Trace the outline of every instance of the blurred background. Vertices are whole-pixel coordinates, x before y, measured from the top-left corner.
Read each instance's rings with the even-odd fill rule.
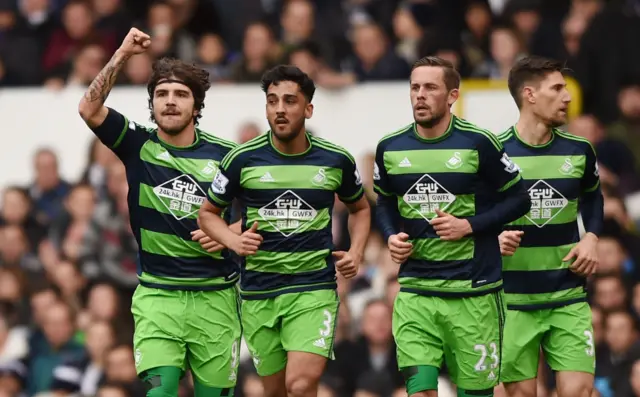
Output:
[[[597,149],[605,203],[605,229],[599,244],[601,267],[589,284],[597,348],[596,387],[602,397],[640,396],[640,238],[636,231],[639,223],[640,153],[640,0],[164,0],[0,0],[0,114],[3,124],[0,187],[0,397],[37,396],[144,397],[144,389],[136,378],[131,344],[133,328],[129,307],[136,280],[136,244],[128,225],[127,182],[123,166],[109,150],[95,140],[76,114],[78,99],[115,50],[132,25],[147,31],[153,39],[150,51],[129,60],[108,103],[142,124],[149,118],[144,87],[154,58],[172,55],[209,69],[213,84],[204,114],[203,129],[242,143],[265,131],[263,96],[257,84],[263,71],[279,63],[293,63],[307,72],[318,83],[317,116],[309,123],[312,133],[347,146],[359,159],[368,197],[375,206],[372,184],[372,152],[379,137],[411,121],[407,80],[411,63],[424,55],[437,55],[452,61],[464,77],[462,97],[455,112],[498,134],[518,117],[504,81],[513,63],[527,53],[562,59],[571,70],[572,110],[568,131],[589,139]],[[395,359],[391,328],[391,310],[397,289],[396,268],[374,223],[363,266],[356,279],[338,281],[342,300],[336,345],[337,360],[329,363],[320,390],[321,397],[406,397]],[[245,348],[236,396],[261,397],[264,393]],[[348,249],[347,210],[337,202],[334,214],[334,237],[338,249]],[[555,396],[552,372],[541,364],[538,396]],[[455,396],[443,369],[440,396]],[[180,396],[192,396],[191,379],[185,376]]]

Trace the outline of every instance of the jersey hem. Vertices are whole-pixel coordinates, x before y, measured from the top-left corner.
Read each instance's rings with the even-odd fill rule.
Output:
[[[296,293],[312,291],[323,290],[337,290],[337,283],[323,283],[325,284],[312,285],[296,286],[289,288],[281,290],[271,291],[267,291],[251,292],[249,295],[240,290],[240,295],[243,300],[260,300],[272,298],[282,295],[290,293]]]
[[[507,310],[527,311],[531,311],[547,309],[551,309],[563,307],[578,303],[587,302],[587,296],[556,302],[543,303],[523,304],[519,304],[507,303]]]
[[[482,290],[456,291],[443,291],[425,290],[416,288],[406,287],[401,287],[399,292],[404,292],[424,296],[428,296],[448,298],[458,298],[471,297],[482,296],[496,292],[502,290],[504,286],[500,285],[498,286]]]
[[[210,285],[174,285],[158,283],[153,283],[144,281],[140,281],[140,285],[145,287],[152,288],[167,290],[180,291],[218,291],[234,287],[237,284],[238,278],[227,283],[222,284]]]

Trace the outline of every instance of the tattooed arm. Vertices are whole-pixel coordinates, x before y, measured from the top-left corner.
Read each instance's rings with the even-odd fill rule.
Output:
[[[118,50],[107,64],[93,81],[81,99],[79,106],[79,111],[80,115],[90,128],[95,128],[99,126],[105,121],[108,114],[108,109],[104,104],[116,80],[117,75],[131,55],[128,55]]]
[[[131,56],[145,52],[151,43],[150,36],[135,28],[132,28],[127,35],[119,48],[108,63],[93,81],[81,100],[79,106],[79,113],[88,126],[94,129],[102,125],[109,114],[109,109],[103,106],[115,82],[117,75],[125,63]]]

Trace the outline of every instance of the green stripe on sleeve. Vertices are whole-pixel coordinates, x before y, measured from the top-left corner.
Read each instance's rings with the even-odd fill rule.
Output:
[[[115,149],[120,145],[124,138],[129,126],[129,121],[126,116],[123,116],[125,122],[122,130],[118,138],[114,144],[113,143],[112,149]]]
[[[504,185],[497,191],[502,192],[503,192],[507,190],[518,182],[522,179],[522,176],[518,173],[517,175]]]

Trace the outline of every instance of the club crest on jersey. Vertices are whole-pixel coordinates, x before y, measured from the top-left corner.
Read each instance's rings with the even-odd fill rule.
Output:
[[[197,182],[187,174],[179,176],[153,188],[153,191],[167,209],[178,221],[196,214],[200,207],[204,202],[206,198],[206,194]]]
[[[568,200],[557,190],[543,180],[539,180],[530,187],[528,191],[531,199],[531,208],[529,212],[525,217],[533,224],[540,228],[542,228],[558,215],[568,204]]]
[[[202,173],[206,175],[210,175],[215,173],[217,170],[217,166],[215,161],[208,161],[207,165],[201,170]]]
[[[218,169],[213,179],[211,186],[212,191],[217,194],[224,194],[226,191],[226,187],[229,182],[229,179],[222,173],[220,169]]]
[[[462,160],[460,152],[454,152],[453,156],[445,163],[446,167],[450,169],[456,169],[460,168],[463,164],[463,160]]]
[[[322,186],[326,183],[327,179],[325,170],[321,168],[312,179],[312,184],[316,186]]]
[[[559,172],[565,175],[570,175],[574,169],[574,167],[572,163],[570,158],[566,157],[562,165],[559,169]]]
[[[282,194],[268,204],[257,210],[260,217],[285,237],[288,237],[295,233],[304,231],[314,220],[318,214],[317,210],[312,207],[298,195],[290,190],[288,190]]]
[[[449,192],[444,187],[428,174],[424,174],[403,196],[403,201],[407,204],[422,217],[429,222],[437,216],[436,211],[438,209],[444,211],[456,200],[456,196]]]

